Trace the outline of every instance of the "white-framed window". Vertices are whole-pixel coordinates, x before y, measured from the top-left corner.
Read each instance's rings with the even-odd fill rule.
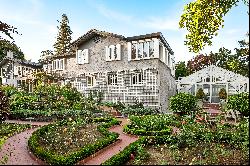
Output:
[[[84,64],[89,63],[89,56],[88,49],[83,49],[85,50],[77,50],[76,53],[76,60],[77,64]]]
[[[139,85],[143,84],[143,74],[141,73],[133,73],[131,76],[131,85]]]
[[[121,60],[121,46],[120,44],[116,44],[116,45],[105,46],[105,49],[106,61]]]
[[[149,59],[152,58],[159,58],[159,39],[154,38],[152,39],[148,39],[136,41],[128,42],[128,59],[129,61],[132,60]]]
[[[108,85],[117,85],[117,74],[115,73],[108,73]]]
[[[62,59],[55,59],[57,60],[53,60],[52,63],[52,70],[64,70],[65,65],[64,62],[66,60]],[[47,67],[48,69],[48,66]]]
[[[91,87],[95,86],[95,83],[96,81],[94,76],[86,76],[87,87]]]

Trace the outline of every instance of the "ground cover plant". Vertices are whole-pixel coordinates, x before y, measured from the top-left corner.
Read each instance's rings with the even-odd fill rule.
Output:
[[[33,133],[28,142],[29,147],[34,154],[49,164],[58,165],[70,164],[70,165],[74,164],[78,161],[87,157],[101,149],[117,140],[119,134],[110,132],[106,129],[120,122],[115,119],[111,118],[95,118],[97,119],[85,118],[84,120],[80,118],[74,120],[70,118],[66,120],[62,120],[52,124],[42,127],[38,130]]]
[[[7,139],[15,134],[20,132],[28,128],[31,128],[31,125],[27,124],[20,124],[4,123],[0,123],[0,149],[1,147],[4,143],[6,140]]]

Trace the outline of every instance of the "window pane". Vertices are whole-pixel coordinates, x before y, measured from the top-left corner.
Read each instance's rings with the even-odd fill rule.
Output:
[[[135,45],[137,44],[133,43],[132,45],[131,54],[131,59],[135,59],[136,57],[136,46]]]
[[[142,58],[143,56],[143,43],[138,43],[138,58]]]
[[[149,42],[144,42],[143,55],[143,57],[148,57],[149,49]]]
[[[154,51],[154,45],[153,41],[150,41],[149,44],[149,57],[153,57]]]

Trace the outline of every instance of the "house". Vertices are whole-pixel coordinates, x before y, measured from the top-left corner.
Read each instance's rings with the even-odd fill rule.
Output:
[[[28,91],[32,91],[34,83],[34,79],[35,79],[33,74],[36,73],[41,70],[42,66],[42,64],[32,62],[24,60],[21,60],[13,58],[13,53],[9,51],[8,50],[7,55],[0,63],[0,74],[1,84],[6,85],[12,85],[16,87],[25,87]]]
[[[233,72],[214,65],[210,65],[186,77],[181,77],[176,81],[177,87],[177,91],[180,92],[186,92],[190,93],[194,95],[197,93],[198,89],[202,88],[206,96],[207,102],[212,103],[219,103],[220,101],[219,96],[219,92],[222,87],[226,90],[228,96],[238,93],[243,92],[249,92],[249,78]]]
[[[43,58],[44,63],[42,68],[49,73],[61,76],[60,84],[70,83],[80,91],[86,95],[88,95],[91,91],[96,90],[103,93],[104,96],[103,101],[111,101],[115,102],[120,101],[126,104],[132,104],[136,101],[144,103],[145,106],[156,108],[163,112],[168,110],[169,97],[176,93],[176,88],[174,76],[175,71],[174,58],[174,53],[164,37],[160,32],[149,34],[130,37],[126,37],[112,33],[92,29],[72,43],[72,49],[67,54],[61,55],[48,56]]]

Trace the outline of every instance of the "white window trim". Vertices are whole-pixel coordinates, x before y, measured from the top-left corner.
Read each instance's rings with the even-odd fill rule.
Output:
[[[108,86],[118,86],[118,77],[117,73],[108,73],[107,78],[108,76],[107,81]],[[109,84],[109,76],[111,76],[111,84]],[[115,84],[115,79],[117,81]]]
[[[133,86],[139,86],[144,85],[143,74],[144,73],[132,73],[130,77],[130,85]],[[136,84],[133,84],[133,79],[134,75],[136,78]],[[139,79],[139,75],[141,74],[141,82],[138,83]]]
[[[117,43],[119,44],[113,45],[105,46],[105,51],[106,61],[117,61],[121,60],[121,44]],[[116,48],[116,52],[117,56],[116,59],[114,55],[115,50]]]
[[[86,76],[86,86],[89,88],[95,87],[96,85],[96,80],[95,76]],[[88,79],[89,78],[91,78],[91,86],[89,86]]]

